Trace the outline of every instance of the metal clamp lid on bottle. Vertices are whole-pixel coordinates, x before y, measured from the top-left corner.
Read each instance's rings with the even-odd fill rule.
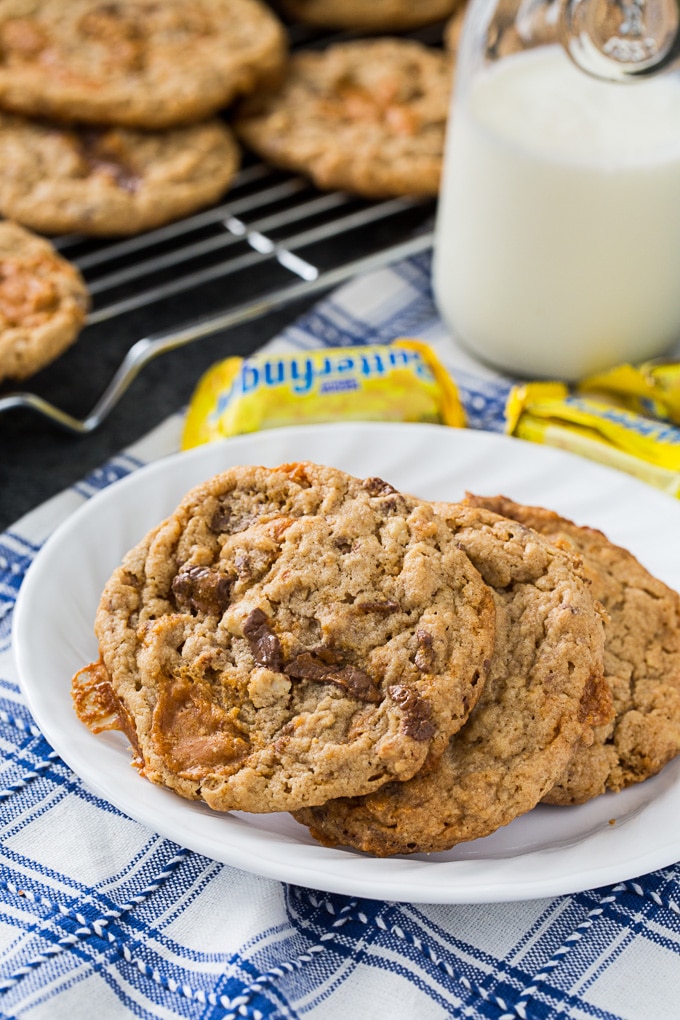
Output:
[[[647,78],[670,68],[680,57],[680,0],[565,0],[560,13],[560,37],[562,45],[576,65],[594,77],[615,82],[628,82]]]

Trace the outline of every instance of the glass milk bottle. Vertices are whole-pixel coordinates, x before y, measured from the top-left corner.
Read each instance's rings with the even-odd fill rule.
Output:
[[[502,370],[529,378],[549,377],[573,380],[621,361],[638,361],[662,354],[680,340],[680,72],[678,68],[678,9],[674,0],[568,0],[563,4],[541,0],[471,0],[460,42],[435,236],[433,287],[440,314],[464,346],[482,360]]]

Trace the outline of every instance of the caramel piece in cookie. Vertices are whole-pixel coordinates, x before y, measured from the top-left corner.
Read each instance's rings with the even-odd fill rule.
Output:
[[[292,57],[287,78],[279,91],[255,95],[244,103],[233,124],[246,144],[271,163],[308,175],[322,189],[343,189],[371,198],[399,195],[437,195],[440,180],[444,134],[447,119],[452,69],[451,59],[442,52],[405,39],[378,39],[337,44],[322,52],[299,53]]]
[[[9,221],[2,221],[0,225],[0,379],[23,379],[33,374],[53,360],[75,341],[84,323],[89,302],[87,288],[77,269],[59,255],[48,241]]]
[[[155,129],[204,120],[237,98],[281,76],[287,49],[283,28],[271,9],[257,0],[196,0],[188,5],[180,0],[124,0],[114,3],[85,0],[4,0],[0,6],[0,108],[30,116],[108,125]]]
[[[218,200],[228,188],[241,162],[238,145],[229,129],[217,119],[201,124],[152,133],[123,128],[68,128],[0,112],[0,209],[3,214],[39,231],[52,234],[78,232],[87,235],[126,235],[148,230],[191,213]]]
[[[495,614],[492,594],[447,527],[425,503],[404,496],[380,479],[358,480],[336,469],[295,463],[274,469],[238,466],[190,491],[176,511],[129,553],[104,590],[95,624],[102,660],[74,679],[74,700],[81,719],[93,730],[134,724],[134,745],[143,775],[218,810],[276,811],[317,804],[345,792],[367,793],[391,779],[409,778],[464,722],[482,690],[494,642]]]
[[[391,32],[411,29],[447,18],[457,6],[460,0],[371,0],[296,0],[277,0],[276,6],[289,18],[321,27],[353,29],[368,31],[377,30]]]
[[[466,725],[452,737],[441,759],[430,758],[421,771],[405,783],[391,782],[368,796],[341,799],[295,813],[296,819],[309,826],[313,835],[326,845],[346,845],[381,856],[446,850],[460,842],[486,836],[535,806],[562,773],[579,742],[590,737],[592,724],[609,716],[611,708],[603,678],[603,623],[576,559],[530,529],[484,510],[458,505],[435,504],[437,514],[445,521],[456,540],[495,591],[497,609],[496,644],[486,685]]]
[[[615,712],[614,720],[596,730],[592,746],[580,748],[557,783],[544,799],[551,804],[579,804],[608,790],[615,792],[658,773],[680,750],[680,596],[650,574],[630,552],[611,543],[601,531],[578,525],[545,508],[524,506],[502,496],[494,497],[468,496],[471,505],[483,506],[528,525],[545,535],[550,541],[571,547],[581,558],[594,595],[606,609],[605,634],[605,677],[611,689]]]

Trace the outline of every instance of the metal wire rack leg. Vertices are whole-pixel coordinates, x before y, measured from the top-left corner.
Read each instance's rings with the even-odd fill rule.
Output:
[[[349,262],[320,274],[315,278],[273,290],[253,300],[216,315],[193,323],[177,330],[141,339],[130,348],[109,384],[88,415],[83,419],[78,419],[35,394],[23,392],[12,393],[0,398],[0,414],[19,408],[29,409],[71,433],[86,434],[96,429],[105,419],[144,367],[156,357],[202,338],[255,319],[295,301],[311,296],[338,285],[351,277],[426,251],[433,245],[431,231],[364,257]]]

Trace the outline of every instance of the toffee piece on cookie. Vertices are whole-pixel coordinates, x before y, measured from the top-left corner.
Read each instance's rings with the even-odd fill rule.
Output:
[[[381,479],[357,479],[339,470],[303,463],[280,467],[235,467],[191,491],[172,515],[131,551],[105,587],[95,622],[101,658],[74,677],[73,692],[77,714],[92,729],[119,728],[129,736],[142,775],[219,810],[278,811],[318,804],[341,794],[359,795],[413,775],[429,756],[442,753],[451,734],[461,728],[481,693],[494,644],[495,610],[492,593],[452,534],[427,503],[405,496]]]
[[[562,774],[580,742],[591,740],[593,726],[609,721],[612,711],[610,694],[603,678],[603,623],[578,560],[527,527],[484,510],[457,504],[435,504],[436,512],[496,594],[496,642],[486,685],[466,724],[451,737],[443,756],[431,758],[415,776],[404,782],[391,782],[365,797],[345,797],[295,812],[296,819],[310,827],[312,834],[324,844],[349,846],[381,856],[446,850],[461,842],[484,837],[534,807]]]
[[[301,52],[292,56],[284,83],[278,90],[251,96],[237,112],[233,124],[244,143],[269,162],[307,175],[322,189],[342,189],[370,198],[404,195],[434,195],[438,193],[452,73],[452,58],[442,51],[411,40],[382,38],[334,44],[322,52]]]
[[[50,363],[76,340],[84,323],[89,301],[87,287],[76,267],[59,255],[48,240],[35,235],[18,224],[3,220],[0,224],[0,379],[24,379]]]

